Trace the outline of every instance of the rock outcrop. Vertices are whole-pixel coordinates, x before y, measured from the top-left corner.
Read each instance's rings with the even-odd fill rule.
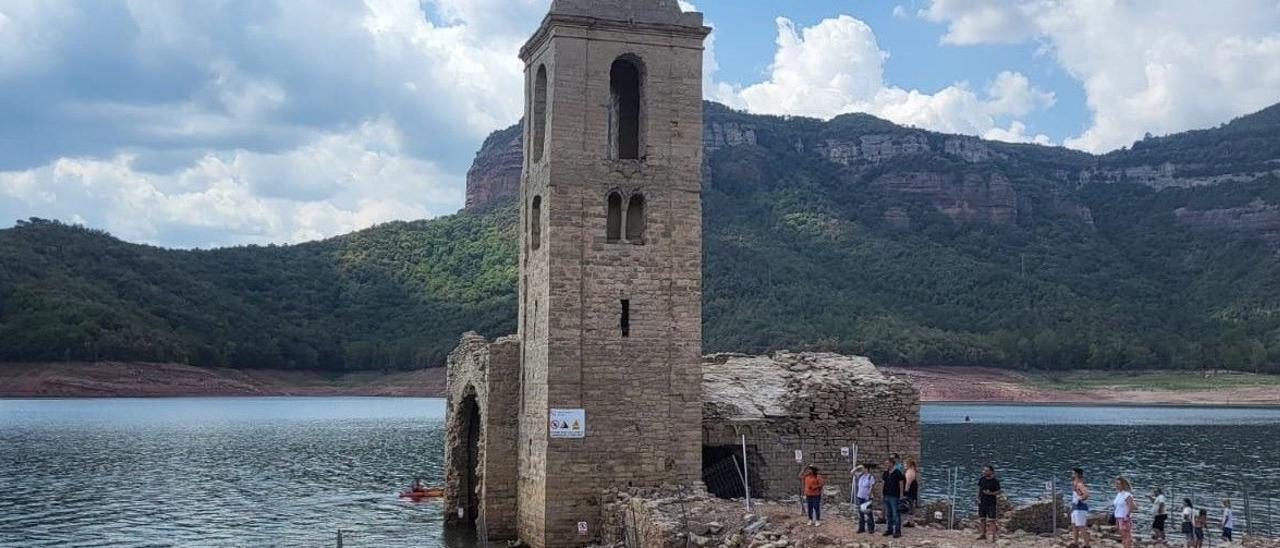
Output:
[[[492,134],[484,142],[467,174],[465,206],[469,210],[508,196],[518,195],[523,163],[523,145],[521,125],[517,124],[504,130]]]
[[[925,197],[934,208],[956,222],[981,222],[996,225],[1016,224],[1018,217],[1018,196],[1007,177],[997,172],[987,177],[973,173],[962,175],[934,172],[908,172],[889,174],[876,179],[872,184],[889,192]],[[896,223],[904,224],[900,215],[895,218]]]
[[[1280,206],[1269,204],[1259,200],[1243,207],[1200,210],[1185,208],[1179,208],[1173,212],[1178,223],[1199,228],[1226,230],[1254,234],[1269,242],[1280,243]]]

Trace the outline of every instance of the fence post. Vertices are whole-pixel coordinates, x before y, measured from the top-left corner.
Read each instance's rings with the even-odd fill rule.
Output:
[[[1252,535],[1252,524],[1250,502],[1247,487],[1242,483],[1242,495],[1244,500],[1245,528],[1244,534],[1248,535]]]
[[[741,435],[743,459],[743,468],[742,473],[747,513],[751,513],[752,508],[751,495],[749,481],[749,466],[747,454],[747,446],[745,436],[745,434]]]
[[[1058,510],[1056,504],[1056,481],[1051,478],[1050,483],[1051,486],[1049,495],[1051,500],[1052,516],[1052,533],[1056,536],[1057,530],[1057,515]]]
[[[950,496],[951,499],[950,512],[948,523],[949,530],[955,528],[955,523],[957,483],[959,478],[959,467],[952,467],[950,471],[950,485],[951,489]]]

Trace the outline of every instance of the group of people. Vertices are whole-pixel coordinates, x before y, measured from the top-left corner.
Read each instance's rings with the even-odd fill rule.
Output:
[[[1138,505],[1128,478],[1120,476],[1113,479],[1113,485],[1117,493],[1112,503],[1112,518],[1125,548],[1133,547],[1133,516],[1137,513]],[[1073,545],[1088,548],[1090,540],[1088,525],[1089,498],[1090,494],[1085,482],[1083,469],[1076,468],[1072,472],[1072,492],[1071,523],[1073,527]],[[1181,530],[1187,548],[1202,548],[1209,525],[1208,511],[1205,507],[1197,509],[1190,498],[1184,498],[1183,502]],[[1168,504],[1161,488],[1152,489],[1150,496],[1153,505],[1152,538],[1157,541],[1167,541]],[[1220,524],[1222,538],[1227,541],[1233,541],[1234,517],[1231,501],[1225,498],[1221,500],[1223,508]]]
[[[894,454],[883,461],[884,470],[878,478],[885,525],[883,536],[901,537],[904,516],[912,520],[919,501],[919,471],[914,458],[899,462],[898,455]],[[998,500],[1002,488],[992,465],[985,465],[977,484],[978,515],[980,522],[980,535],[977,540],[995,542],[998,530]],[[877,479],[871,470],[875,465],[858,465],[852,470],[851,499],[858,516],[858,533],[874,534],[876,526],[873,497]],[[1077,468],[1070,473],[1072,486],[1070,516],[1073,533],[1073,547],[1090,547],[1089,518],[1090,491],[1086,484],[1084,470]],[[1113,479],[1116,494],[1112,502],[1110,521],[1114,524],[1125,548],[1133,547],[1133,519],[1139,508],[1128,478],[1120,476]],[[820,525],[825,479],[815,465],[807,465],[801,475],[807,516],[811,525]],[[1197,509],[1188,497],[1183,503],[1181,530],[1188,548],[1202,548],[1209,522],[1207,509]],[[1160,488],[1155,488],[1150,495],[1154,508],[1152,527],[1153,540],[1166,541],[1167,500]],[[1222,499],[1221,537],[1229,542],[1233,539],[1234,517],[1229,499]]]
[[[885,529],[883,536],[901,537],[904,516],[911,520],[919,501],[919,473],[917,464],[912,458],[900,463],[896,454],[884,460],[884,471],[880,477],[881,501],[885,518]],[[875,524],[873,504],[873,490],[876,484],[876,477],[872,474],[868,465],[858,465],[852,470],[851,503],[855,505],[858,515],[858,533],[871,534],[875,532]],[[815,465],[808,465],[801,474],[805,498],[806,512],[811,525],[820,525],[822,500],[825,480]]]

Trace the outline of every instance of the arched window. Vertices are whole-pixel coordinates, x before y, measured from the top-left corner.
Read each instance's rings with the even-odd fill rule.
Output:
[[[536,250],[540,249],[541,241],[541,203],[542,201],[540,196],[534,196],[530,213],[530,246],[532,250]]]
[[[622,203],[621,196],[615,192],[609,194],[607,201],[607,241],[611,243],[620,241],[622,233]]]
[[[631,243],[636,244],[643,244],[646,220],[645,217],[645,199],[643,195],[639,194],[634,194],[629,200],[626,217],[626,240]]]
[[[610,127],[613,139],[612,147],[618,159],[639,159],[641,149],[642,103],[642,74],[637,62],[627,58],[620,58],[613,62],[610,73],[611,105]]]
[[[534,163],[540,162],[542,159],[546,136],[547,114],[547,90],[548,84],[546,66],[540,65],[536,74],[534,88],[532,111],[531,115],[533,124],[531,140],[532,159]]]

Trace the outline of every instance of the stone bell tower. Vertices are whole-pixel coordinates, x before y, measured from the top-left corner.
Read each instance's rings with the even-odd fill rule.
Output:
[[[698,13],[683,13],[675,0],[554,0],[545,20],[519,53],[526,66],[525,162],[520,194],[521,232],[519,307],[520,361],[518,527],[520,538],[534,547],[584,545],[598,529],[602,491],[614,487],[692,484],[699,481],[701,452],[701,266],[702,44],[709,31]]]

